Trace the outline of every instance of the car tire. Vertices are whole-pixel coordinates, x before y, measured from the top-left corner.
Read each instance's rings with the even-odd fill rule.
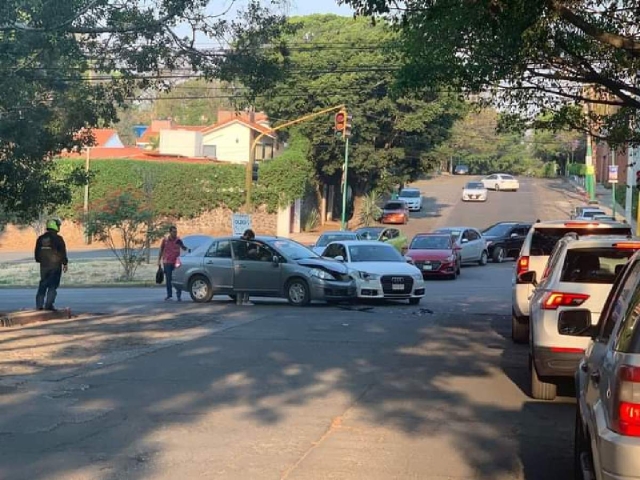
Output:
[[[421,299],[422,298],[410,298],[408,301],[410,305],[418,305],[420,303]]]
[[[310,304],[310,291],[307,282],[301,278],[293,278],[288,281],[285,287],[285,295],[290,305],[297,306],[306,306]]]
[[[479,259],[478,263],[480,266],[484,266],[487,264],[488,260],[488,254],[486,250],[482,252],[480,260]]]
[[[579,411],[578,407],[576,407],[576,411],[574,427],[574,464],[575,480],[585,480],[595,478],[590,442],[588,437],[585,432],[584,426]]]
[[[511,336],[514,343],[520,344],[524,344],[528,343],[529,337],[529,327],[528,323],[522,319],[527,317],[518,317],[513,310],[512,312],[512,329]]]
[[[494,186],[494,191],[499,192],[500,190],[500,188],[498,184],[496,183]]]
[[[546,382],[540,379],[538,375],[532,358],[530,359],[531,389],[531,397],[535,399],[553,401],[557,395],[557,384]]]
[[[196,303],[207,303],[213,298],[213,289],[209,280],[205,275],[195,275],[189,279],[188,285],[188,289],[191,299]]]
[[[492,259],[493,263],[501,263],[504,261],[505,257],[505,251],[503,247],[499,246],[495,247],[492,253]]]
[[[456,275],[458,275],[458,277],[461,273],[461,266],[459,265],[457,266]]]

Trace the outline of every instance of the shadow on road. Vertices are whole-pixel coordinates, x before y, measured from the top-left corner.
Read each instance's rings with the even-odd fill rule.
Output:
[[[436,218],[442,216],[442,211],[446,208],[451,206],[448,204],[440,203],[436,197],[431,197],[423,196],[423,207],[421,211],[415,212],[410,212],[410,218],[414,219],[431,218]]]
[[[232,325],[239,309],[225,304],[213,311],[207,306],[192,305],[188,310],[163,308],[149,314],[158,318],[150,323],[135,315],[116,326],[101,323],[98,318],[23,329],[25,337],[55,338],[59,348],[46,365],[32,360],[29,376],[52,380],[45,395],[26,385],[17,393],[0,394],[3,415],[0,421],[0,467],[4,478],[70,477],[90,469],[103,472],[99,478],[151,479],[162,473],[163,464],[154,463],[167,448],[185,448],[181,442],[207,439],[207,455],[214,456],[218,473],[232,460],[215,453],[226,444],[247,445],[237,450],[241,464],[269,457],[274,471],[292,471],[291,454],[313,448],[303,435],[292,435],[285,450],[280,442],[251,437],[251,432],[294,431],[299,408],[321,405],[338,391],[349,397],[340,416],[316,431],[326,444],[338,435],[356,451],[374,447],[357,431],[375,428],[379,433],[380,448],[393,450],[394,435],[433,446],[436,442],[451,443],[456,456],[438,464],[439,472],[424,471],[425,476],[456,476],[481,479],[515,478],[523,471],[525,480],[567,480],[570,476],[571,406],[531,402],[497,402],[501,395],[514,396],[511,382],[495,372],[503,368],[510,378],[523,374],[522,349],[504,338],[505,316],[465,314],[420,315],[423,309],[393,304],[369,314],[328,307],[318,311],[285,308],[247,323]],[[123,356],[144,341],[144,335],[205,327],[215,321],[230,327],[209,336],[108,365],[96,352],[117,350]],[[328,475],[343,462],[334,443],[333,456],[325,471]],[[187,428],[207,417],[211,430],[191,432]],[[79,334],[101,339],[89,348],[79,345]],[[13,354],[6,343],[0,347],[0,356]]]

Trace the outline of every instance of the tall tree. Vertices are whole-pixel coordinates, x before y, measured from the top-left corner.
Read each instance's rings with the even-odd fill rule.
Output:
[[[313,15],[290,19],[290,25],[295,32],[282,38],[288,61],[283,77],[273,88],[257,91],[256,106],[267,112],[275,124],[294,119],[328,107],[345,104],[352,117],[352,136],[350,140],[349,184],[362,191],[379,186],[385,187],[413,180],[432,166],[426,154],[447,137],[450,128],[462,109],[462,104],[457,97],[449,94],[424,91],[398,97],[392,89],[394,77],[386,66],[399,64],[400,58],[390,43],[395,42],[396,34],[385,25],[373,25],[364,19],[354,19],[332,15]],[[339,184],[342,176],[345,142],[336,138],[332,113],[301,124],[299,130],[310,142],[310,154],[318,176],[323,182]]]
[[[251,0],[235,22],[211,13],[208,0],[156,0],[151,4],[145,0],[67,0],[45,1],[3,0],[0,6],[0,212],[9,212],[25,219],[36,217],[42,210],[69,199],[68,182],[55,183],[52,179],[52,156],[65,148],[91,141],[91,133],[78,137],[80,129],[114,122],[117,115],[116,106],[131,102],[133,97],[153,86],[168,89],[177,78],[196,72],[208,79],[218,76],[233,76],[230,62],[251,63],[263,68],[253,71],[250,78],[256,84],[265,83],[268,75],[277,75],[278,70],[268,67],[279,59],[277,51],[261,48],[279,34],[284,21],[282,16],[260,7],[258,0]],[[208,37],[226,48],[226,39],[240,39],[230,51],[198,49],[196,41]],[[191,29],[187,35],[181,33],[185,29]]]
[[[640,69],[640,42],[637,37],[638,5],[634,0],[405,0],[399,9],[395,0],[340,0],[355,8],[360,14],[384,17],[394,23],[401,33],[398,46],[405,55],[405,63],[400,75],[403,85],[413,87],[452,85],[469,92],[492,91],[495,99],[518,110],[522,126],[547,125],[555,128],[565,126],[588,129],[616,144],[627,140],[640,141],[635,115],[640,105],[640,88],[637,81],[637,73]],[[593,106],[586,116],[581,110],[584,102]],[[513,125],[514,118],[509,118],[507,122]]]

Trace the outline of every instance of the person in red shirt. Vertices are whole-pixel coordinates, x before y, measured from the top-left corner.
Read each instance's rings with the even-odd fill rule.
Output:
[[[158,265],[162,266],[165,274],[167,295],[164,301],[171,301],[173,288],[172,283],[172,274],[176,267],[176,263],[180,255],[181,251],[190,251],[184,244],[177,234],[177,229],[174,225],[169,228],[169,235],[162,240],[158,260]],[[181,301],[181,297],[182,291],[176,287],[176,295],[177,301]]]

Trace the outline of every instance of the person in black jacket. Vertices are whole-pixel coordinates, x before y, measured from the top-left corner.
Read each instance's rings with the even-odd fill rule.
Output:
[[[59,234],[61,223],[59,219],[52,219],[47,222],[46,227],[46,232],[37,239],[35,250],[35,261],[40,264],[40,280],[36,298],[36,308],[39,310],[47,309],[45,310],[55,311],[54,303],[57,295],[57,288],[59,287],[63,270],[66,273],[68,266],[68,261],[65,241]]]

